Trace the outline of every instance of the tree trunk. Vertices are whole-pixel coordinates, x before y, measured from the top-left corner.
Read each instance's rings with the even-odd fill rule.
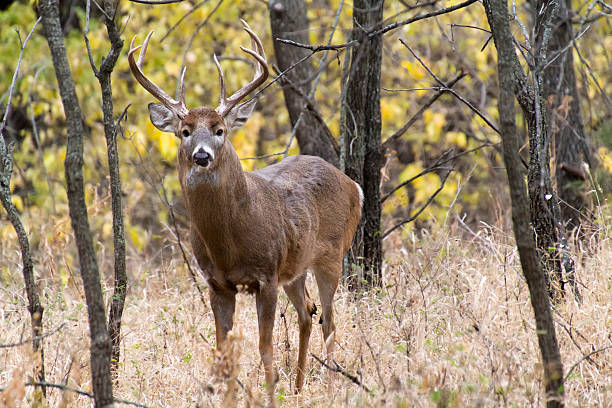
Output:
[[[34,370],[35,381],[40,382],[45,382],[44,359],[44,351],[43,342],[41,337],[43,330],[42,324],[44,307],[41,304],[38,291],[38,286],[35,280],[29,240],[16,208],[11,199],[10,182],[12,167],[12,157],[11,146],[6,146],[4,142],[4,135],[0,133],[0,149],[2,164],[0,168],[0,199],[7,213],[9,219],[14,228],[17,235],[20,248],[23,267],[22,271],[24,279],[26,292],[28,300],[28,310],[31,317],[32,339],[32,349],[37,361]],[[42,390],[43,395],[46,396],[46,390],[43,385]],[[9,105],[6,109],[10,109]]]
[[[368,40],[366,30],[382,22],[384,0],[355,0],[353,10],[353,30],[352,39],[360,41],[358,45],[352,48],[347,89],[346,109],[344,126],[346,133],[344,137],[345,173],[362,186],[364,194],[363,215],[357,230],[349,256],[349,264],[362,267],[364,281],[369,285],[381,283],[382,254],[380,189],[381,173],[384,158],[381,142],[380,81],[382,57],[382,36],[375,36]]]
[[[588,175],[583,166],[585,162],[592,170],[594,163],[590,146],[583,122],[580,104],[580,98],[576,85],[572,48],[571,47],[544,70],[543,81],[543,94],[549,108],[551,133],[554,141],[555,155],[555,175],[560,202],[561,215],[569,231],[581,226],[582,221],[586,221],[587,201],[585,197]],[[571,5],[570,1],[559,0],[558,12],[552,18],[552,33],[549,47],[550,55],[555,55],[570,44],[574,35],[570,20]]]
[[[9,88],[6,109],[0,124],[0,200],[7,213],[8,217],[16,232],[20,248],[23,267],[22,271],[28,300],[28,309],[31,317],[32,339],[32,350],[37,362],[34,368],[34,377],[36,382],[45,382],[44,359],[44,349],[42,337],[43,328],[42,323],[44,309],[40,301],[38,286],[35,279],[29,239],[19,216],[17,209],[12,201],[10,188],[13,166],[13,153],[16,142],[15,135],[11,135],[7,128],[7,121],[11,113],[11,107],[12,96],[19,73],[20,65],[24,50],[32,34],[41,20],[38,19],[23,43],[20,50],[12,82]],[[33,403],[39,404],[41,399],[39,395],[35,395]],[[46,387],[41,386],[42,396],[46,396]]]
[[[87,303],[91,344],[90,351],[91,376],[96,407],[104,407],[113,403],[112,383],[110,369],[111,344],[107,329],[104,302],[100,282],[100,276],[89,225],[83,185],[83,137],[85,130],[65,47],[59,16],[58,4],[57,0],[41,0],[39,4],[39,10],[43,20],[44,29],[51,53],[67,123],[67,133],[68,137],[65,164],[65,173],[70,217],[75,236],[83,285]]]
[[[529,225],[528,202],[524,180],[525,174],[519,154],[521,141],[516,129],[513,91],[517,88],[517,78],[523,77],[516,55],[511,32],[509,26],[509,17],[505,0],[485,0],[484,5],[493,35],[498,55],[498,70],[500,94],[498,104],[498,110],[500,118],[503,153],[511,196],[513,229],[523,272],[527,282],[536,323],[536,332],[540,349],[544,371],[544,379],[548,408],[563,407],[563,368],[555,331],[554,323],[550,306],[545,279],[541,269],[532,230]]]
[[[325,124],[314,115],[307,107],[305,97],[309,96],[312,84],[317,72],[309,59],[299,64],[285,75],[286,81],[281,82],[285,101],[292,126],[295,127],[299,120],[295,135],[301,154],[319,156],[338,167],[339,163],[339,156],[330,140],[331,133]],[[285,70],[310,54],[309,50],[277,42],[277,38],[288,39],[305,44],[309,44],[309,25],[306,13],[306,6],[304,0],[270,0],[269,5],[270,20],[276,61],[280,70]]]
[[[549,282],[551,295],[557,294],[564,296],[564,280],[562,274],[564,267],[569,281],[573,285],[575,293],[579,299],[579,294],[573,278],[574,274],[573,260],[567,250],[567,241],[557,194],[553,187],[550,170],[551,131],[548,112],[545,106],[544,89],[544,79],[547,75],[541,72],[541,68],[547,65],[554,56],[550,51],[550,44],[554,37],[553,26],[553,20],[558,13],[559,5],[556,0],[536,0],[536,6],[539,11],[535,19],[534,28],[535,35],[534,42],[534,60],[531,67],[533,82],[534,106],[533,113],[528,119],[529,126],[530,158],[528,177],[531,217],[536,235],[536,244],[540,251],[548,276],[554,278],[557,282]]]
[[[121,180],[119,170],[119,156],[117,148],[117,135],[118,127],[115,123],[111,81],[111,75],[123,46],[123,41],[120,37],[115,21],[105,17],[105,22],[111,45],[111,49],[101,65],[96,75],[100,83],[102,94],[102,106],[105,136],[107,145],[107,152],[109,171],[113,221],[114,271],[114,286],[108,321],[109,334],[112,343],[111,364],[112,375],[116,378],[120,354],[120,343],[121,323],[127,288],[127,279],[125,255],[125,232],[123,216]],[[120,4],[110,0],[104,0],[105,16],[114,16],[118,14],[114,6]]]

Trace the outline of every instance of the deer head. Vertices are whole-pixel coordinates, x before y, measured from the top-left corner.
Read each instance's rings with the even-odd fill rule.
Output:
[[[216,168],[217,161],[223,154],[224,149],[231,147],[226,137],[230,131],[243,125],[254,110],[256,100],[252,99],[242,104],[237,104],[267,79],[269,70],[261,41],[244,20],[241,20],[244,29],[251,38],[251,49],[239,47],[246,53],[252,56],[257,61],[253,80],[229,97],[226,96],[224,75],[216,55],[213,56],[220,78],[220,100],[217,108],[199,107],[189,110],[185,103],[184,79],[186,68],[182,69],[179,85],[179,101],[173,99],[144,75],[142,67],[149,41],[153,32],[149,33],[142,45],[134,47],[135,37],[132,41],[128,57],[130,67],[134,76],[141,85],[162,103],[148,104],[151,122],[161,131],[173,133],[181,140],[179,151],[179,163],[190,166],[196,166],[197,171]],[[141,49],[138,61],[134,61],[134,53]]]

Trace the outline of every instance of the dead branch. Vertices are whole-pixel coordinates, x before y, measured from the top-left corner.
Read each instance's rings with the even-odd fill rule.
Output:
[[[176,3],[182,2],[184,0],[156,0],[158,1],[152,0],[129,0],[132,2],[141,4],[156,5],[162,5]]]
[[[449,82],[446,87],[437,87],[438,91],[424,103],[414,115],[398,130],[392,135],[384,141],[382,145],[384,150],[387,150],[392,142],[399,138],[418,120],[425,110],[429,107],[443,94],[447,92],[460,80],[468,74],[461,72]]]
[[[366,31],[367,39],[371,39],[375,37],[386,33],[399,27],[413,23],[421,20],[440,15],[449,13],[468,6],[476,2],[478,0],[468,0],[464,2],[453,6],[427,13],[422,13],[405,20],[391,24],[380,29],[371,28],[370,30]],[[286,39],[276,38],[277,41],[290,45],[308,49],[315,52],[330,50],[336,51],[344,48],[356,46],[360,41],[358,40],[353,40],[346,43],[334,45],[320,45],[316,46],[300,43]]]
[[[160,41],[160,43],[164,41],[176,27],[182,23],[185,18],[186,18],[198,9],[207,3],[210,0],[204,0],[193,6],[191,10],[184,14],[174,25],[170,27],[166,33],[162,38]]]
[[[441,183],[437,190],[432,194],[421,208],[415,213],[409,217],[401,221],[383,233],[381,239],[385,239],[386,237],[397,229],[405,224],[413,221],[432,203],[436,196],[440,193],[444,186],[452,170],[453,169],[448,169],[446,173],[442,178]]]
[[[444,153],[439,157],[433,165],[423,170],[418,174],[394,187],[391,191],[382,197],[380,201],[382,203],[386,200],[398,190],[422,176],[429,173],[438,170],[443,169],[442,165],[454,160],[457,158],[479,150],[483,148],[496,145],[498,144],[485,143],[479,146],[456,154],[450,157],[446,158]]]
[[[66,323],[64,322],[50,332],[35,336],[29,339],[18,341],[20,342],[5,344],[0,344],[0,349],[3,348],[11,348],[21,346],[28,343],[36,341],[38,341],[44,338],[49,337],[60,331],[64,326],[65,328]]]
[[[437,82],[450,93],[467,106],[475,113],[484,120],[487,125],[497,133],[500,134],[499,130],[496,125],[493,124],[491,120],[486,117],[483,113],[470,102],[444,83],[424,62],[404,41],[403,39],[398,39],[411,53],[423,67],[434,79]]]
[[[579,360],[571,366],[564,378],[563,383],[565,384],[571,374],[576,367],[585,360],[590,359],[590,357],[606,350],[612,348],[612,344],[604,347],[589,353],[585,355]]]
[[[321,364],[325,367],[330,370],[341,374],[352,381],[355,384],[359,386],[367,392],[369,393],[372,391],[368,387],[363,384],[356,376],[346,372],[340,367],[336,363],[334,367],[329,365],[322,360],[317,356],[311,352],[311,356],[317,360]]]
[[[73,392],[77,394],[85,396],[92,399],[95,397],[92,393],[79,389],[71,387],[65,384],[50,383],[45,381],[39,381],[37,382],[27,382],[23,385],[28,386],[32,386],[36,387],[41,386],[59,389],[65,391]],[[140,403],[114,398],[114,402],[121,404],[134,406],[142,408],[148,408],[148,406]],[[0,387],[0,391],[4,391],[7,387]]]

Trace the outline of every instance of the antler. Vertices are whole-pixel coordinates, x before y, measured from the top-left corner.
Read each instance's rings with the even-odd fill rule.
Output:
[[[142,66],[150,38],[154,31],[151,31],[146,38],[143,44],[134,48],[134,44],[136,37],[133,38],[130,46],[130,50],[128,54],[128,60],[132,73],[137,80],[144,88],[164,105],[182,119],[187,115],[188,111],[185,103],[184,77],[186,68],[183,68],[180,79],[179,88],[180,100],[177,101],[172,98],[145,76],[142,70]],[[138,62],[134,62],[134,53],[141,48],[142,49],[139,55]]]
[[[238,102],[264,82],[267,78],[269,72],[264,50],[261,42],[257,35],[252,31],[247,23],[241,19],[244,30],[248,33],[251,38],[251,47],[256,51],[240,46],[241,50],[251,55],[257,62],[254,77],[252,81],[228,98],[226,98],[225,91],[225,84],[223,72],[216,55],[213,56],[220,78],[220,99],[219,106],[215,109],[221,117],[225,117],[229,112]]]

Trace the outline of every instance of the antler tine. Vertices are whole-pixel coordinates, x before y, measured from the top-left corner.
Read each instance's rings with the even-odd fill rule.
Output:
[[[219,75],[220,88],[219,105],[216,109],[218,113],[227,111],[226,114],[231,108],[227,110],[227,101],[225,88],[225,84],[224,75],[216,54],[213,54],[213,58]],[[225,115],[220,115],[223,116]]]
[[[262,43],[256,34],[253,32],[245,21],[241,19],[244,29],[249,35],[251,39],[251,46],[254,50],[240,46],[241,50],[255,58],[257,62],[255,69],[255,74],[253,80],[248,84],[236,92],[228,98],[225,95],[225,87],[223,74],[219,63],[215,55],[214,59],[220,78],[220,89],[221,87],[220,103],[216,110],[223,117],[241,100],[260,85],[267,79],[269,70]]]
[[[247,32],[251,38],[251,48],[255,50],[262,58],[263,56],[264,62],[266,59],[265,52],[262,44],[260,40],[257,36],[252,30],[246,21],[242,19],[239,19],[243,25],[243,27]],[[259,65],[257,65],[255,69],[259,71],[263,68]],[[267,62],[264,64],[267,65]]]
[[[179,87],[180,100],[177,102],[145,76],[142,70],[144,59],[150,38],[154,32],[152,30],[147,36],[143,44],[134,48],[135,37],[133,38],[130,46],[130,50],[128,54],[128,60],[132,74],[141,85],[152,95],[156,98],[164,105],[175,113],[181,119],[187,115],[188,111],[185,104],[184,91],[184,82],[185,68],[182,72]],[[134,59],[134,52],[141,50],[137,63]]]
[[[185,100],[185,95],[184,80],[187,67],[185,65],[182,70],[178,89],[178,95],[180,99],[180,103],[184,106],[186,107]]]

